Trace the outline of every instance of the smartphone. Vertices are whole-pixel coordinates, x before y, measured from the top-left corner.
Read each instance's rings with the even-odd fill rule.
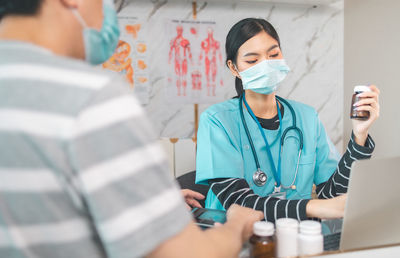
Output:
[[[204,229],[208,228],[213,227],[216,222],[222,224],[226,222],[226,211],[219,210],[213,209],[199,208],[195,208],[191,211],[195,219],[197,225]]]

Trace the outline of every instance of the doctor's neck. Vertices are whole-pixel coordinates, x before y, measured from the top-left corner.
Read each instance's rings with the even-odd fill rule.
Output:
[[[245,90],[245,94],[246,100],[252,110],[256,116],[260,118],[269,119],[275,117],[277,114],[276,101],[275,97],[275,93],[268,94],[268,95],[257,93],[253,91],[249,90]]]

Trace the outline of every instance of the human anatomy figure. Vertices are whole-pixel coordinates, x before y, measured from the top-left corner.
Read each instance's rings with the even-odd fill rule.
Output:
[[[169,65],[171,62],[173,54],[174,56],[174,63],[175,73],[177,77],[176,84],[178,92],[178,96],[182,96],[181,88],[183,88],[183,96],[186,96],[186,91],[187,83],[186,76],[188,71],[188,67],[187,60],[189,58],[192,64],[192,56],[190,48],[190,43],[187,39],[183,37],[183,27],[179,25],[176,27],[177,35],[170,43],[169,58]]]
[[[125,74],[126,77],[132,88],[134,86],[134,82],[133,77],[134,71],[132,67],[132,60],[129,56],[131,49],[130,45],[126,42],[122,40],[119,40],[117,47],[113,55],[107,62],[103,63],[103,68],[106,68],[111,70],[114,71]]]
[[[204,57],[205,72],[207,83],[207,96],[215,96],[217,71],[217,55],[220,62],[222,65],[222,55],[220,49],[220,44],[213,36],[213,29],[208,27],[208,37],[201,42],[201,52],[199,58],[199,62],[202,63],[203,55]],[[220,85],[223,86],[223,82],[221,78]]]

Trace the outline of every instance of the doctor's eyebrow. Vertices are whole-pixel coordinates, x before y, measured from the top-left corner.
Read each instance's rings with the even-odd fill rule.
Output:
[[[274,49],[280,47],[278,45],[274,45],[270,47],[267,51],[268,52]]]
[[[243,57],[252,56],[259,56],[259,54],[258,53],[250,52],[248,54],[247,52],[244,56],[243,54]]]
[[[252,56],[258,56],[261,54],[253,52],[250,52],[245,54],[244,53],[243,57]],[[276,45],[272,45],[267,51],[267,53],[272,50],[279,47],[279,46],[275,44]]]

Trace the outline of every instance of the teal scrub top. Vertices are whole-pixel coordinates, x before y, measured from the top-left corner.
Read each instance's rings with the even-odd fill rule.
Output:
[[[267,176],[267,183],[260,187],[255,185],[252,178],[254,173],[257,169],[253,154],[239,113],[239,99],[235,98],[212,106],[201,114],[198,132],[196,166],[196,184],[208,184],[208,180],[222,178],[240,178],[245,179],[255,194],[263,197],[271,194],[274,190],[275,180],[267,154],[267,148],[257,124],[244,108],[244,114],[258,157],[261,169]],[[298,126],[303,134],[303,149],[300,160],[297,177],[295,183],[296,189],[280,189],[286,192],[287,199],[310,199],[313,184],[318,185],[328,180],[335,171],[340,157],[338,152],[326,133],[315,109],[307,105],[291,100],[287,100],[294,109]],[[281,157],[281,181],[284,186],[290,186],[294,178],[297,164],[299,148],[299,138],[295,130],[290,130],[285,139]],[[268,141],[276,168],[277,167],[280,141],[280,130],[271,130],[263,129]],[[206,201],[206,208],[224,209],[210,188]],[[282,132],[288,127],[292,126],[292,115],[286,104],[282,103],[285,111],[281,122]]]

